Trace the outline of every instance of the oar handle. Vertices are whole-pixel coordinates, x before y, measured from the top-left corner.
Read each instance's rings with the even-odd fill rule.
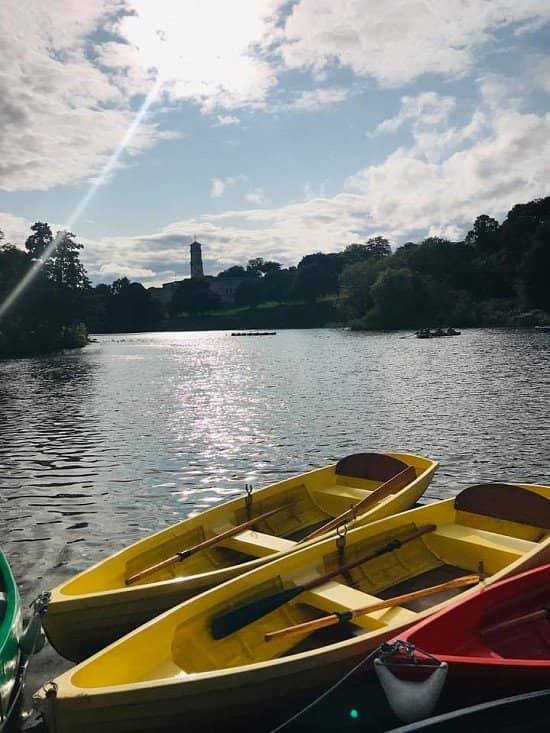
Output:
[[[480,580],[479,575],[467,575],[430,587],[391,598],[357,609],[341,612],[336,612],[321,618],[288,627],[272,632],[267,633],[264,638],[266,642],[288,636],[310,633],[317,630],[351,620],[357,617],[380,610],[397,606],[450,589],[477,584]]]
[[[215,545],[226,539],[230,538],[251,526],[259,521],[263,520],[283,510],[291,507],[291,504],[285,504],[261,514],[229,529],[190,548],[181,551],[160,562],[141,571],[131,576],[125,582],[127,586],[139,580],[185,559],[191,555]]]
[[[499,623],[480,629],[480,634],[484,636],[493,632],[507,629],[519,625],[532,622],[546,618],[550,618],[550,607],[546,607],[539,610],[503,621]]]
[[[363,513],[386,497],[407,485],[412,480],[417,476],[413,466],[408,466],[403,470],[376,488],[368,495],[362,499],[350,508],[304,537],[298,542],[303,543],[319,536],[339,526],[344,522],[354,518],[359,511]]]

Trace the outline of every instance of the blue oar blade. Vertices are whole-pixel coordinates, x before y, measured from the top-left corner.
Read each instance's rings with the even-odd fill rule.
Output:
[[[211,629],[212,635],[214,639],[221,639],[237,631],[290,601],[304,590],[299,585],[298,587],[287,589],[252,602],[246,605],[232,610],[217,617],[212,620]]]

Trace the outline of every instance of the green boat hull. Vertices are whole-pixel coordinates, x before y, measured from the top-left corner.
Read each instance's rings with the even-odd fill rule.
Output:
[[[21,659],[20,642],[23,635],[23,620],[21,600],[16,583],[5,555],[0,550],[0,727],[4,723],[13,702],[18,693],[18,685]]]

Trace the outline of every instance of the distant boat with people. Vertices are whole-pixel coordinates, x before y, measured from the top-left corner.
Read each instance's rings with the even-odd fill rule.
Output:
[[[415,334],[417,338],[434,338],[448,336],[452,336],[461,335],[461,332],[450,327],[446,329],[437,328],[439,329],[432,330],[428,328],[419,330]]]
[[[276,335],[277,331],[270,331],[268,332],[233,332],[232,331],[231,336],[267,336]]]

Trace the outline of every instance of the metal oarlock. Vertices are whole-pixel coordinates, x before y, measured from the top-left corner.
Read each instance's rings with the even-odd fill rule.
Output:
[[[253,487],[252,484],[245,483],[245,490],[246,494],[245,499],[245,505],[248,519],[251,519],[252,513],[253,496],[252,498]]]

